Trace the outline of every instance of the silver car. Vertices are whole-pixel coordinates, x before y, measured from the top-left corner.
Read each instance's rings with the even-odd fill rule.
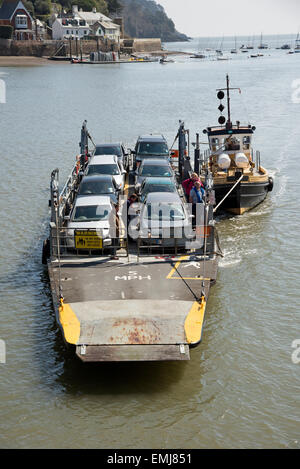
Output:
[[[117,236],[117,222],[115,205],[109,196],[79,196],[76,201],[67,224],[67,230],[66,243],[68,248],[85,249],[103,249],[112,245],[114,240]]]
[[[109,175],[113,176],[118,188],[123,191],[125,184],[125,180],[126,172],[123,166],[119,161],[117,155],[100,155],[98,156],[93,156],[90,161],[85,171],[85,175],[89,176],[96,175]]]
[[[149,193],[144,203],[141,208],[138,227],[140,240],[143,244],[158,245],[162,245],[165,247],[174,247],[175,243],[179,247],[185,247],[187,242],[194,239],[194,233],[192,227],[192,216],[183,203],[181,197],[176,193],[154,193]]]
[[[176,178],[173,170],[170,165],[169,161],[165,159],[148,159],[142,161],[139,167],[136,171],[135,176],[135,181],[136,191],[140,188],[144,180],[149,177],[170,178],[175,182]]]

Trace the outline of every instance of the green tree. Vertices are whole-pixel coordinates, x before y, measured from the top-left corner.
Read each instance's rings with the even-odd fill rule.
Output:
[[[107,2],[107,3],[109,14],[118,14],[122,11],[123,7],[122,2],[121,4],[120,0],[106,0]]]
[[[101,12],[102,13],[107,16],[108,16],[109,12],[108,7],[107,0],[95,0],[96,4],[97,11]]]
[[[34,5],[35,13],[38,15],[46,15],[50,14],[51,10],[51,5],[50,0],[37,0]]]
[[[33,1],[23,1],[23,3],[25,7],[28,11],[32,17],[33,17],[35,13],[34,6],[32,2]]]

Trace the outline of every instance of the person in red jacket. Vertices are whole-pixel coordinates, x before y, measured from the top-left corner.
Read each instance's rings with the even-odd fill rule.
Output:
[[[192,173],[190,178],[187,179],[182,182],[182,186],[185,192],[187,199],[189,200],[190,193],[193,187],[194,187],[194,183],[197,181],[199,181],[201,185],[202,188],[203,186],[203,185],[199,177],[196,173]]]

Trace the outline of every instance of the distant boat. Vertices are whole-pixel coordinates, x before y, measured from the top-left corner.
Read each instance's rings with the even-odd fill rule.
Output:
[[[284,45],[280,47],[280,49],[285,50],[290,50],[291,48],[292,47],[288,44],[284,44]]]
[[[296,53],[300,53],[300,42],[299,33],[298,31],[297,37],[295,41],[295,47],[294,52]]]
[[[161,57],[159,61],[159,63],[163,64],[168,63],[174,63],[174,60],[170,59],[168,59],[168,58],[164,56],[165,57]]]
[[[192,58],[202,59],[206,58],[206,55],[205,55],[201,53],[196,53],[193,55],[189,57]]]
[[[248,48],[247,48],[243,45],[240,47],[240,51],[243,53],[247,53],[248,52]]]
[[[254,48],[253,44],[254,40],[254,36],[252,39],[252,44],[251,45],[247,45],[246,48],[249,50],[253,50]]]
[[[200,47],[200,41],[199,39],[198,48],[198,52],[194,53],[190,58],[202,59],[206,58],[206,56],[203,52]]]
[[[263,36],[261,33],[261,41],[259,47],[258,45],[258,49],[268,49],[268,45],[267,44],[262,42]]]
[[[223,53],[222,54],[217,56],[217,60],[220,61],[226,61],[231,59],[227,56],[224,56]]]
[[[220,48],[218,49],[216,49],[216,53],[219,55],[222,55],[223,53],[223,49],[224,35],[223,36],[221,41]]]
[[[235,38],[235,48],[231,50],[231,54],[237,54],[238,52],[237,48],[237,44],[236,37]]]

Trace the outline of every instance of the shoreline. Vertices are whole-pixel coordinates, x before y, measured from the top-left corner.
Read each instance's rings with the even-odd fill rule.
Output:
[[[60,63],[69,63],[69,60],[64,61],[60,60],[54,61],[56,60],[49,60],[48,57],[24,56],[0,56],[0,67],[16,67],[20,66],[24,67],[29,66],[41,66]],[[152,52],[143,52],[135,53],[136,56],[151,55],[151,56],[186,55],[190,54],[186,52],[176,51],[154,51]]]
[[[45,57],[25,56],[0,56],[0,67],[19,66],[39,66],[48,64],[52,62]]]

